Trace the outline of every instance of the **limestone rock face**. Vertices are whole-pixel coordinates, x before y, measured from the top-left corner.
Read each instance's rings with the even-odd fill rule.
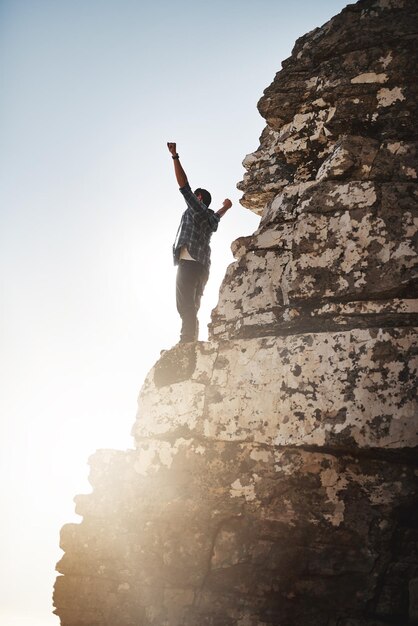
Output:
[[[257,151],[244,159],[243,205],[261,215],[258,231],[233,243],[236,261],[228,268],[212,318],[209,342],[180,345],[164,353],[144,381],[133,431],[136,449],[125,451],[101,450],[90,459],[93,493],[76,497],[76,510],[84,520],[63,527],[54,602],[63,626],[373,626],[418,624],[418,417],[417,413],[418,327],[416,252],[418,211],[418,132],[417,117],[418,5],[415,0],[362,0],[300,39],[258,106],[267,123]]]
[[[260,226],[253,236],[236,242],[234,251],[238,264],[229,268],[213,318],[212,329],[216,338],[244,337],[278,333],[416,324],[418,309],[416,259],[418,149],[417,132],[418,82],[416,78],[418,3],[406,0],[381,0],[351,5],[327,24],[298,40],[292,54],[259,102],[259,110],[269,123],[260,138],[260,148],[243,160],[247,172],[238,187],[244,191],[242,204],[262,215]]]

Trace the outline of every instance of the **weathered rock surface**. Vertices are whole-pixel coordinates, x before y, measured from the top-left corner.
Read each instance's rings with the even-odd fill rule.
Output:
[[[416,263],[418,208],[418,84],[415,67],[418,54],[418,3],[406,0],[382,0],[351,5],[327,24],[298,40],[292,54],[259,102],[259,111],[269,122],[260,139],[260,147],[243,161],[247,172],[238,187],[244,191],[242,204],[262,215],[260,226],[253,236],[235,242],[234,252],[239,264],[228,269],[220,300],[213,317],[213,334],[219,338],[244,337],[299,332],[418,324],[417,276]]]
[[[258,151],[246,157],[242,204],[262,216],[257,232],[232,244],[236,261],[228,268],[212,318],[210,342],[184,345],[162,353],[141,389],[137,419],[133,428],[135,450],[98,452],[90,459],[93,493],[76,497],[76,510],[84,519],[61,529],[62,556],[53,599],[63,626],[371,626],[418,624],[418,416],[417,412],[418,326],[416,245],[418,216],[418,130],[417,119],[418,3],[414,0],[364,0],[348,7],[328,23],[301,38],[258,105],[267,122]]]

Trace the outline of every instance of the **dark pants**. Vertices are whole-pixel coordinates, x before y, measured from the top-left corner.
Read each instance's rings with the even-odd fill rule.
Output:
[[[180,342],[196,341],[198,338],[198,324],[197,315],[200,305],[201,298],[208,278],[208,271],[203,265],[195,261],[180,259],[177,270],[176,289],[176,299],[177,309],[182,320],[182,324]]]

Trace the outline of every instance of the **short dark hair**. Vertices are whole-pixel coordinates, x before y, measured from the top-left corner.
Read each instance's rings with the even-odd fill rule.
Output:
[[[195,196],[200,195],[201,195],[203,203],[207,206],[208,208],[211,202],[211,195],[207,190],[200,188],[199,188],[194,191]]]

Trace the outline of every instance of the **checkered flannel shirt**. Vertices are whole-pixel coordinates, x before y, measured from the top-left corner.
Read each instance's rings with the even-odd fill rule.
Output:
[[[191,257],[203,265],[209,270],[210,264],[210,240],[213,232],[217,230],[220,218],[215,212],[210,209],[194,195],[188,183],[179,189],[185,199],[187,204],[187,208],[183,214],[173,248],[173,256],[174,264],[178,265],[181,247],[186,246]]]

